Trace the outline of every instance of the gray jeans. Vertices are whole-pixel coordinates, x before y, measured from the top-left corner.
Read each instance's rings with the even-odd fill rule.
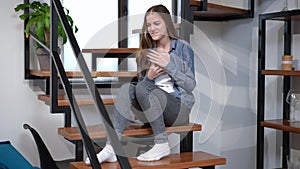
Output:
[[[180,99],[179,99],[164,91],[159,88],[152,83],[147,81],[140,81],[135,85],[129,83],[122,85],[116,99],[115,103],[115,107],[114,111],[110,115],[111,119],[115,129],[119,137],[124,130],[128,122],[137,119],[143,123],[150,124],[153,131],[154,137],[154,143],[164,143],[168,141],[167,134],[165,130],[165,126],[180,125],[185,124],[189,122],[189,115],[191,110],[188,107],[181,103]],[[108,138],[108,143],[110,142]]]

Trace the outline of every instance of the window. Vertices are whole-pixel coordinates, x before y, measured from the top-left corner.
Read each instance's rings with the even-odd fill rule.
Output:
[[[105,2],[97,0],[81,1],[67,0],[63,1],[64,6],[70,10],[70,14],[74,20],[74,23],[78,26],[79,30],[75,35],[76,38],[81,49],[88,48],[111,48],[118,39],[117,34],[117,24],[116,24],[118,16],[118,1],[116,0],[105,1]],[[72,70],[76,69],[76,61],[72,50],[69,44],[66,44],[64,48],[64,65],[67,70]],[[91,60],[88,54],[85,58],[90,67]]]
[[[82,1],[64,0],[63,3],[65,7],[69,9],[71,15],[79,29],[75,36],[81,49],[102,48],[116,48],[118,43],[118,25],[117,21],[118,17],[118,0],[105,1],[105,2],[97,0]],[[172,1],[168,0],[129,0],[128,9],[128,47],[139,48],[139,34],[132,34],[132,30],[137,29],[141,29],[143,21],[144,14],[147,9],[153,5],[162,4],[166,6],[171,12],[172,5]],[[66,70],[76,70],[77,66],[74,54],[68,42],[64,47],[64,53],[63,60]],[[117,70],[117,59],[108,59],[104,60],[99,59],[97,62],[97,70]],[[136,70],[135,59],[131,57],[128,62],[128,66],[129,70]],[[91,64],[91,54],[83,54],[89,67]]]

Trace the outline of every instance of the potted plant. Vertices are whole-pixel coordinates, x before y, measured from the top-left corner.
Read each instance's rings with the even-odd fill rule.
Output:
[[[31,30],[32,30],[36,37],[47,46],[49,47],[50,45],[50,6],[46,3],[42,3],[38,1],[34,1],[30,3],[24,3],[20,4],[15,7],[15,11],[17,12],[21,10],[25,10],[27,8],[31,11],[27,14],[22,14],[18,17],[22,20],[24,20],[29,19],[26,25],[25,33],[26,31],[26,37],[29,37],[30,31]],[[50,56],[48,52],[38,43],[36,43],[36,52],[38,56],[41,69],[42,70],[49,70],[50,64]],[[65,44],[67,41],[67,37],[62,25],[60,21],[58,23],[58,35],[62,40],[62,44]],[[71,27],[75,33],[79,30],[77,27],[74,23],[72,18],[69,14],[69,10],[65,8],[64,8],[68,20]],[[39,56],[46,57],[46,60],[48,62],[43,64],[43,61],[40,60]]]

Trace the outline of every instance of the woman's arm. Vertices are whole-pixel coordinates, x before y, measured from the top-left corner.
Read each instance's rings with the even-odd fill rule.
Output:
[[[166,72],[174,79],[175,83],[175,84],[189,92],[192,92],[196,85],[195,75],[194,66],[194,53],[190,46],[188,45],[183,45],[182,50],[181,48],[182,51],[177,53],[181,53],[182,57],[175,54],[175,52],[170,54],[171,55],[169,65],[168,63],[165,67]]]

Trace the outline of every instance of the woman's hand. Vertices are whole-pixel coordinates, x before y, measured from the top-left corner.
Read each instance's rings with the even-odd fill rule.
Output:
[[[154,64],[153,64],[149,67],[148,74],[148,79],[152,80],[156,78],[160,75],[164,73],[165,73],[164,69],[159,66],[158,66]]]
[[[170,57],[169,53],[162,50],[157,50],[149,49],[147,53],[147,57],[150,62],[163,68],[168,65],[168,64],[170,61]]]

